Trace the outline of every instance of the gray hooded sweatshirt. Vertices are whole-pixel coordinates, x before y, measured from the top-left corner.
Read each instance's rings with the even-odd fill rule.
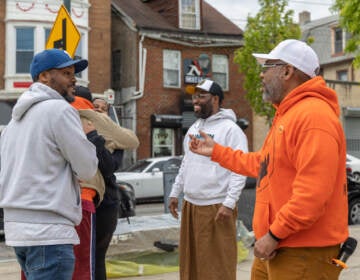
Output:
[[[73,226],[79,224],[81,220],[81,208],[80,191],[78,179],[85,180],[92,178],[95,174],[98,163],[95,146],[86,139],[77,111],[69,105],[59,93],[44,84],[34,83],[26,92],[21,95],[13,109],[12,119],[2,132],[0,142],[1,169],[0,174],[0,207],[4,208],[5,230],[6,223],[31,224],[60,224]]]

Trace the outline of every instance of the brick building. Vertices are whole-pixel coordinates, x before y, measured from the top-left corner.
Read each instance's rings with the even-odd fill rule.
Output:
[[[43,50],[55,20],[62,1],[56,0],[31,0],[5,0],[0,2],[0,121],[0,125],[4,125],[9,121],[11,109],[18,97],[32,82],[29,72],[29,65],[34,54]],[[94,1],[82,0],[71,0],[71,17],[81,35],[81,40],[74,55],[89,59],[89,67],[77,77],[79,84],[90,87],[92,91],[101,93],[110,88],[111,74],[111,52],[110,48],[111,36],[110,28],[111,24],[111,0]]]
[[[101,0],[71,0],[71,17],[81,34],[81,40],[74,55],[89,59],[89,68],[78,77],[78,84],[89,86],[93,93],[102,94],[111,88],[115,93],[115,105],[121,125],[135,130],[141,142],[139,149],[135,152],[127,155],[128,162],[147,157],[163,155],[177,155],[182,153],[182,139],[185,132],[194,120],[190,96],[185,90],[207,76],[223,85],[225,96],[223,106],[234,110],[238,118],[245,118],[251,123],[246,133],[252,148],[252,110],[245,100],[242,85],[242,77],[238,72],[238,67],[233,63],[234,51],[243,45],[242,31],[204,0]],[[44,49],[59,8],[63,1],[57,0],[0,0],[0,125],[6,124],[10,118],[11,109],[18,97],[32,82],[28,71],[31,59],[34,54]]]
[[[238,118],[245,118],[252,124],[252,113],[251,109],[244,99],[244,91],[242,87],[242,77],[238,72],[238,67],[233,62],[235,50],[243,45],[241,30],[205,1],[159,0],[142,1],[112,0],[112,68],[117,70],[112,77],[112,87],[118,93],[116,100],[120,108],[121,119],[126,126],[134,128],[141,142],[137,152],[137,158],[143,158],[164,155],[177,155],[182,153],[182,143],[183,135],[194,120],[191,102],[191,95],[187,94],[187,89],[206,77],[213,79],[223,87],[225,95],[223,107],[233,109]],[[246,131],[251,147],[252,139],[252,125]]]

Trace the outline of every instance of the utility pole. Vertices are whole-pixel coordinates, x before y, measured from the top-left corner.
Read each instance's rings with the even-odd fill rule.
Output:
[[[63,3],[64,1],[64,5],[65,7],[69,13],[70,15],[71,13],[71,0],[64,0]]]

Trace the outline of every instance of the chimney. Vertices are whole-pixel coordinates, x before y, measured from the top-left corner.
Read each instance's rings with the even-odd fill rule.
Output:
[[[311,13],[307,11],[302,11],[304,12],[299,13],[299,25],[301,26],[311,21]]]

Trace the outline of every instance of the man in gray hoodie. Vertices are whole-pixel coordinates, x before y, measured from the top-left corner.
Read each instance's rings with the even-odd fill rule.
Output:
[[[0,175],[0,207],[4,208],[4,216],[6,244],[14,248],[18,261],[27,279],[71,279],[74,266],[73,244],[79,244],[79,238],[74,227],[81,221],[81,211],[80,190],[78,181],[90,179],[95,175],[98,165],[95,146],[88,140],[85,134],[90,134],[94,131],[94,127],[90,122],[84,125],[84,131],[77,112],[67,101],[71,99],[69,95],[76,82],[75,74],[85,69],[88,64],[87,60],[73,60],[65,51],[56,49],[49,49],[35,55],[30,66],[30,72],[34,82],[27,91],[20,96],[13,110],[12,119],[1,134],[0,143],[1,168]]]

